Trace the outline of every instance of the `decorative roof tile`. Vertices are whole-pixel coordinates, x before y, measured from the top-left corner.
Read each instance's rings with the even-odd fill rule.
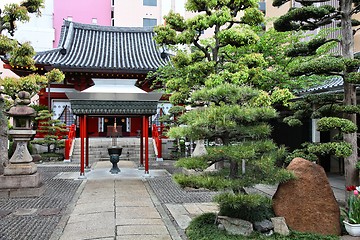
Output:
[[[85,70],[89,72],[94,71],[145,73],[156,70],[157,68],[166,64],[169,59],[161,57],[161,52],[153,39],[154,33],[152,28],[134,28],[118,27],[102,26],[78,23],[65,20],[62,28],[61,35],[58,47],[48,51],[38,52],[34,58],[37,64],[51,65],[62,70],[67,69]]]

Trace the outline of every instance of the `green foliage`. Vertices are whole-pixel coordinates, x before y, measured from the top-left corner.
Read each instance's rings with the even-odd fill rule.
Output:
[[[14,32],[16,28],[16,22],[24,22],[29,21],[29,13],[33,13],[36,12],[39,16],[40,14],[40,8],[44,8],[44,1],[42,0],[26,0],[21,3],[21,5],[14,3],[12,3],[5,5],[2,12],[0,12],[0,35],[3,30],[7,30],[10,34],[12,37],[14,34]]]
[[[257,42],[259,38],[254,31],[249,28],[242,27],[244,28],[240,29],[230,29],[221,31],[218,35],[219,40],[220,44],[227,45],[227,44],[238,47],[256,43]]]
[[[330,75],[335,72],[336,73],[343,72],[341,71],[345,70],[345,65],[343,60],[344,59],[327,56],[323,56],[325,57],[321,57],[305,61],[298,64],[289,70],[289,72],[290,76],[294,76],[307,75],[316,74],[320,75],[322,74],[326,75]]]
[[[231,181],[220,176],[212,176],[211,174],[201,175],[190,175],[192,176],[181,174],[177,174],[173,175],[174,180],[182,187],[188,187],[197,189],[202,188],[203,188],[211,190],[221,190],[229,188],[231,185]]]
[[[270,236],[266,236],[262,234],[255,232],[249,236],[233,235],[227,234],[224,230],[219,230],[216,224],[216,219],[217,215],[214,213],[205,213],[193,219],[186,230],[186,234],[189,240],[244,240],[248,239],[265,240],[328,240],[339,240],[339,236],[326,236],[317,234],[307,233],[303,233],[291,231],[289,236],[280,235],[276,233]]]
[[[59,120],[57,119],[52,119],[53,114],[51,113],[47,110],[42,110],[38,112],[38,116],[34,119],[38,121],[38,127],[37,132],[44,133],[45,135],[43,139],[33,140],[32,143],[47,146],[48,150],[48,152],[54,152],[59,148],[63,148],[65,143],[64,143],[68,130],[66,129],[66,125]]]
[[[38,75],[34,74],[30,74],[29,76],[17,78],[7,77],[0,79],[0,83],[4,88],[4,94],[8,95],[9,96],[14,100],[15,100],[18,92],[22,91],[26,91],[30,93],[32,97],[33,96],[37,93],[38,93],[40,89],[46,86],[47,81],[45,77],[43,76]]]
[[[32,70],[35,70],[33,57],[35,53],[34,50],[28,42],[20,44],[15,40],[9,38],[3,35],[3,32],[7,31],[13,37],[16,29],[16,22],[26,22],[30,20],[29,13],[35,12],[40,16],[40,8],[44,7],[44,0],[24,0],[21,5],[14,3],[6,4],[0,12],[0,55],[10,54],[10,58],[9,61],[11,65],[16,66],[20,66],[28,68]]]
[[[294,44],[291,48],[287,50],[286,55],[290,57],[307,56],[315,55],[318,48],[328,42],[329,41],[325,38],[315,38],[307,42],[302,42]]]
[[[271,94],[271,102],[273,105],[278,104],[282,105],[283,106],[289,106],[289,100],[290,100],[296,97],[295,96],[289,89],[283,89],[275,88],[273,92]]]
[[[33,70],[36,68],[34,66],[35,62],[33,58],[32,58],[35,54],[35,52],[29,42],[25,42],[27,43],[24,43],[20,46],[15,48],[11,51],[11,55],[9,61],[12,66],[19,66],[28,67]]]
[[[358,192],[356,195],[354,191],[353,190],[350,194],[350,196],[348,199],[348,205],[347,218],[350,224],[360,224],[360,198]]]
[[[43,8],[44,8],[44,0],[26,0],[21,3],[21,6],[25,7],[29,13],[38,13],[36,14],[41,15],[40,9]]]
[[[350,144],[345,142],[327,142],[329,143],[314,144],[310,144],[307,146],[309,152],[318,155],[318,156],[323,155],[335,155],[336,157],[343,158],[348,157],[352,152],[352,148]]]
[[[352,72],[348,73],[348,74],[346,78],[346,81],[353,84],[359,84],[360,82],[360,73],[358,72]]]
[[[318,160],[320,156],[324,156],[333,155],[339,158],[345,158],[349,156],[352,152],[352,148],[351,145],[345,142],[341,141],[342,142],[338,142],[316,143],[306,143],[302,144],[302,148],[297,149],[295,150],[290,154],[286,157],[286,162],[290,162],[293,158],[298,157],[300,157],[306,159],[310,161],[318,161]]]
[[[313,30],[321,26],[329,24],[332,21],[323,21],[318,21],[329,15],[335,12],[336,10],[335,8],[329,5],[318,6],[320,7],[311,6],[307,6],[300,8],[293,8],[289,10],[287,14],[280,16],[274,23],[274,27],[277,31],[286,32],[284,31],[303,30]],[[301,24],[301,21],[308,22],[304,24]],[[317,23],[319,24],[314,24],[313,22]]]
[[[249,25],[250,26],[257,26],[262,23],[264,22],[264,14],[257,8],[259,7],[254,7],[256,8],[248,8],[244,11],[244,15],[245,16],[241,17],[241,22]]]
[[[214,201],[219,204],[219,214],[234,218],[239,218],[253,223],[257,221],[261,221],[267,219],[269,219],[274,216],[272,209],[272,203],[271,199],[265,196],[257,194],[241,194],[223,193],[214,197]]]
[[[6,36],[0,34],[0,53],[1,55],[5,55],[8,52],[10,52],[17,47],[17,43],[16,41],[11,39]]]
[[[319,119],[317,123],[317,130],[320,131],[328,131],[332,129],[337,129],[344,133],[349,133],[356,132],[357,130],[357,128],[356,124],[355,124],[349,120],[341,118],[331,117],[326,117]]]
[[[64,80],[65,76],[60,70],[55,68],[56,69],[53,69],[45,74],[45,76],[48,82],[60,83]]]
[[[183,167],[187,169],[202,170],[206,169],[208,167],[208,163],[201,157],[193,157],[191,158],[182,158],[178,159],[175,165],[175,166],[179,167]]]

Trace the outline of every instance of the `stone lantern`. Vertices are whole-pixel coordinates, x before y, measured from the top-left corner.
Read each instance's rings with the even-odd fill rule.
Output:
[[[11,107],[7,114],[8,116],[12,117],[14,122],[13,129],[8,131],[8,135],[12,137],[15,145],[16,143],[16,148],[12,156],[9,161],[9,163],[4,169],[4,175],[0,177],[0,189],[7,189],[10,197],[15,194],[21,196],[25,195],[36,196],[40,195],[42,193],[41,188],[42,185],[39,173],[37,171],[37,166],[32,161],[32,157],[28,150],[27,145],[31,138],[35,135],[36,131],[32,129],[32,120],[36,115],[36,111],[27,105],[30,103],[30,94],[24,91],[18,92],[18,98],[16,101],[15,106]],[[25,191],[18,191],[22,189]]]

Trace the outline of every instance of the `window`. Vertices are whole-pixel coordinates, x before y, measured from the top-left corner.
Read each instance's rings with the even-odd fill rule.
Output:
[[[143,27],[153,27],[157,25],[157,19],[145,18],[143,18]]]
[[[146,6],[157,6],[157,0],[143,0],[143,5]]]
[[[97,24],[97,18],[92,18],[92,24]]]

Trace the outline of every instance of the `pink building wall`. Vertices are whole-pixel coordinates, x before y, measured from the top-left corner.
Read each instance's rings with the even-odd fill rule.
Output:
[[[93,18],[97,19],[97,25],[111,26],[111,0],[54,0],[54,22],[55,36],[54,47],[57,47],[61,31],[61,27],[64,19],[68,19],[68,17],[72,17],[72,21],[82,23],[91,24],[93,19]]]

